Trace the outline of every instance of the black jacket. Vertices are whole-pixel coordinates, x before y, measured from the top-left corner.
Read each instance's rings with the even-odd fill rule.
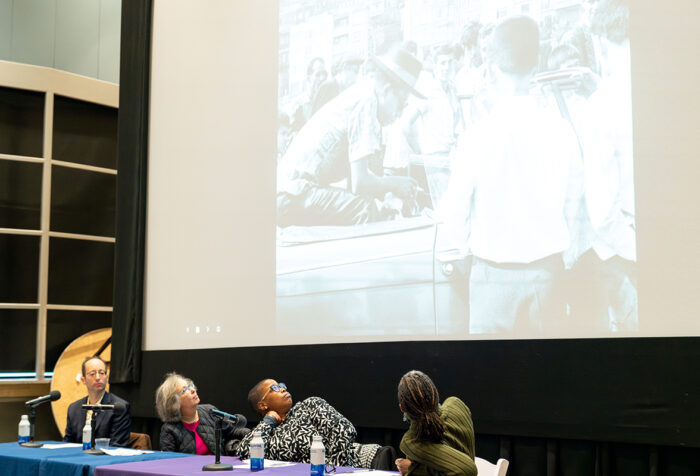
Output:
[[[160,439],[160,450],[195,454],[196,446],[194,433],[185,428],[181,421],[173,423],[164,423],[161,428]],[[197,408],[199,423],[196,430],[211,452],[215,454],[216,442],[215,438],[216,418],[212,415],[211,410],[217,408],[212,405],[206,404],[199,404]],[[235,424],[228,421],[222,421],[222,438],[225,446],[221,448],[221,454],[226,454],[226,448],[231,446],[232,441],[242,439],[250,430],[246,428],[247,420],[243,415],[237,414],[237,420]]]
[[[126,447],[129,441],[131,420],[128,402],[113,394],[106,392],[103,397],[101,403],[106,405],[120,402],[125,405],[125,412],[117,416],[112,410],[101,411],[97,413],[95,425],[93,431],[96,438],[110,438],[110,446],[117,446]],[[87,403],[87,396],[69,405],[67,416],[67,422],[65,432],[64,441],[69,442],[78,443],[82,442],[82,434],[87,410],[82,410],[82,405]]]

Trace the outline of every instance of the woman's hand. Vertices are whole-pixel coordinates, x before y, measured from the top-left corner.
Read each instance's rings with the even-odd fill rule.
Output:
[[[412,461],[406,458],[399,458],[397,459],[396,459],[395,463],[399,471],[402,476],[406,475],[408,471],[408,469]]]

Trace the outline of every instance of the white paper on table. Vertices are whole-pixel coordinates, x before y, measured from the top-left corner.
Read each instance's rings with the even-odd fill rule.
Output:
[[[297,463],[291,462],[274,460],[264,459],[264,468],[266,469],[274,467],[283,467],[295,465]],[[250,469],[250,460],[242,460],[242,464],[234,465],[233,468],[246,469]]]
[[[115,448],[111,449],[105,448],[101,448],[101,451],[111,456],[133,456],[150,453],[153,453],[153,451],[133,449],[123,448]]]
[[[50,444],[45,444],[40,448],[49,449],[56,449],[65,448],[78,447],[82,447],[82,444],[76,443],[54,443]]]

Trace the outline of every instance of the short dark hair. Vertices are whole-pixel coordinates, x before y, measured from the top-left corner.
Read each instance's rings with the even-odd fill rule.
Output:
[[[93,356],[86,357],[83,361],[81,365],[81,369],[82,375],[84,378],[86,375],[86,371],[85,367],[87,362],[94,359],[100,360],[104,365],[105,367],[105,371],[107,371],[107,365],[106,361],[101,358],[101,357],[97,355],[93,355]]]
[[[457,54],[456,45],[449,43],[444,43],[438,45],[433,48],[432,55],[431,53],[432,57],[433,63],[438,56],[449,56],[456,60]]]
[[[525,16],[514,16],[505,19],[494,28],[489,47],[488,56],[491,63],[496,65],[504,73],[522,76],[532,72],[538,64],[539,58],[539,29],[536,22],[532,18]]]
[[[331,71],[332,75],[335,76],[345,69],[345,68],[352,67],[359,69],[364,62],[364,60],[358,56],[350,54],[346,54],[348,55],[344,55],[333,64]]]
[[[460,41],[465,48],[470,48],[477,47],[479,42],[480,32],[482,25],[477,21],[471,21],[464,26],[462,32],[461,36]]]
[[[264,392],[265,392],[266,387],[265,383],[271,379],[265,378],[259,382],[249,391],[248,396],[248,401],[252,409],[258,414],[262,415],[257,405],[260,401]]]
[[[591,20],[591,31],[595,34],[602,36],[615,43],[621,43],[629,36],[629,6],[626,0],[600,0],[597,5],[594,11]]]
[[[323,58],[319,57],[313,57],[309,62],[307,66],[307,75],[310,75],[313,71],[314,64],[317,62],[321,63],[325,70],[325,62]]]
[[[557,46],[551,51],[547,60],[547,69],[559,69],[568,59],[575,59],[577,65],[581,63],[581,53],[577,47],[570,43],[564,43]]]

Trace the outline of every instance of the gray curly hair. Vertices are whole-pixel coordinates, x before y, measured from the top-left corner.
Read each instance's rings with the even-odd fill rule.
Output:
[[[181,420],[180,398],[178,390],[178,381],[183,380],[189,384],[193,384],[192,380],[188,379],[181,375],[175,372],[171,372],[166,375],[164,380],[156,391],[156,398],[155,400],[156,410],[161,420],[166,423],[171,422],[177,422]]]

